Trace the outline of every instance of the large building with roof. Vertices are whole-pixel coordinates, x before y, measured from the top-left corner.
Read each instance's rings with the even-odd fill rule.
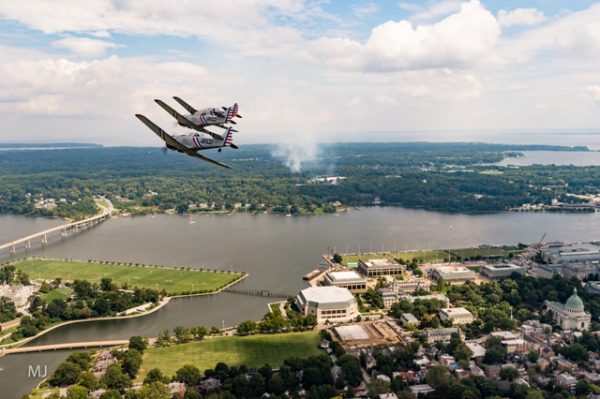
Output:
[[[323,284],[329,286],[335,286],[348,289],[353,293],[362,293],[366,292],[367,288],[366,280],[355,271],[349,270],[351,271],[335,271],[327,272],[324,277]]]
[[[513,264],[495,264],[493,265],[485,265],[481,267],[480,272],[481,275],[489,279],[499,279],[506,278],[510,277],[512,273],[523,273],[523,267]]]
[[[359,313],[356,299],[348,289],[334,286],[320,286],[318,287],[311,287],[301,290],[296,299],[298,305],[304,315],[313,314],[316,318],[318,323],[324,323],[328,321],[333,323],[338,322],[345,322],[354,320]]]
[[[454,324],[468,324],[473,322],[474,318],[473,314],[465,308],[459,307],[450,308],[440,309],[439,316],[440,320],[444,321],[448,320]]]
[[[455,285],[462,284],[468,281],[473,281],[477,278],[477,274],[473,271],[463,266],[443,266],[434,269],[431,274],[432,279],[436,281],[442,280],[451,284],[451,285]]]
[[[573,295],[567,299],[566,303],[546,301],[545,304],[547,308],[551,313],[553,318],[556,322],[564,330],[590,330],[591,314],[585,311],[583,301],[578,297],[576,288],[574,290]]]
[[[392,260],[386,259],[376,259],[364,260],[360,259],[358,263],[358,268],[365,276],[372,277],[376,277],[390,275],[400,275],[405,271],[405,266],[398,263]]]

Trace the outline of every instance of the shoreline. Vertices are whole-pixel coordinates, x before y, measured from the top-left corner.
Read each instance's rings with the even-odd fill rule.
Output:
[[[216,291],[205,293],[181,294],[170,296],[166,296],[161,299],[157,305],[143,312],[130,315],[122,315],[73,320],[67,320],[51,326],[39,332],[34,336],[25,338],[19,341],[13,343],[0,345],[0,350],[13,348],[22,346],[54,330],[67,325],[99,321],[128,319],[146,316],[151,314],[163,308],[173,299],[192,297],[199,296],[216,295],[221,293],[226,289],[244,280],[250,274],[244,273],[237,279]],[[0,357],[4,356],[4,354],[0,352]]]

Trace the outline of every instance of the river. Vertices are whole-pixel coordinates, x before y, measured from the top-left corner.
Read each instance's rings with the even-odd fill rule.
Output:
[[[514,166],[539,165],[562,165],[585,166],[600,166],[600,152],[596,151],[522,151],[523,157],[516,157],[506,158],[496,164],[506,166],[512,165]]]
[[[546,232],[546,241],[559,240],[570,241],[597,240],[600,230],[600,214],[524,213],[505,213],[476,215],[454,214],[386,207],[373,207],[332,215],[293,217],[248,214],[175,216],[161,215],[130,218],[114,218],[81,235],[32,251],[31,255],[80,259],[117,260],[168,265],[212,268],[245,271],[250,274],[239,287],[268,289],[294,293],[305,286],[302,276],[316,266],[329,246],[339,252],[442,248],[454,248],[487,244],[512,244],[537,241]],[[267,310],[268,298],[226,294],[172,300],[166,307],[148,316],[120,321],[95,321],[62,327],[34,341],[33,345],[88,340],[127,338],[132,335],[156,336],[160,330],[180,325],[229,326],[247,319],[259,319]],[[33,355],[12,355],[0,359],[0,387],[18,387],[8,398],[16,398],[31,390],[38,380],[27,378],[27,371]],[[32,219],[23,217],[2,217],[0,230],[7,236],[17,236],[22,222]],[[52,369],[66,355],[61,352],[39,356]],[[39,220],[40,225],[55,221]]]

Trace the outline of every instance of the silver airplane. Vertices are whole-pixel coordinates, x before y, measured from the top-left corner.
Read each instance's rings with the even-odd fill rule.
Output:
[[[205,133],[190,133],[181,135],[171,136],[158,126],[151,121],[146,117],[140,114],[134,115],[154,132],[158,136],[164,141],[167,149],[174,150],[200,159],[204,161],[212,163],[225,168],[231,169],[231,167],[225,164],[204,156],[198,152],[201,150],[218,148],[219,153],[223,147],[239,148],[232,142],[232,131],[231,127],[227,128],[225,135],[221,136],[213,133],[215,136]]]
[[[234,117],[242,118],[238,113],[239,108],[237,103],[229,107],[214,108],[212,107],[197,110],[178,97],[173,97],[179,104],[190,113],[187,115],[182,115],[161,100],[155,98],[155,102],[160,106],[168,113],[176,119],[179,125],[212,135],[212,133],[204,128],[207,126],[214,126],[225,129],[229,128],[225,124],[235,124]]]

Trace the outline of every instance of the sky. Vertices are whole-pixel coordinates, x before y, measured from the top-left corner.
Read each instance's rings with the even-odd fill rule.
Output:
[[[600,128],[600,3],[572,0],[439,1],[213,0],[195,1],[129,0],[32,0],[0,2],[0,141],[63,141],[94,142],[106,145],[158,145],[157,138],[133,116],[141,112],[171,133],[180,134],[186,131],[152,101],[158,97],[176,107],[173,96],[179,96],[198,108],[239,103],[241,116],[235,143],[308,143],[385,138],[389,140],[400,139],[402,132],[433,132],[450,137],[458,132],[472,132],[484,139],[489,132],[576,131]]]

